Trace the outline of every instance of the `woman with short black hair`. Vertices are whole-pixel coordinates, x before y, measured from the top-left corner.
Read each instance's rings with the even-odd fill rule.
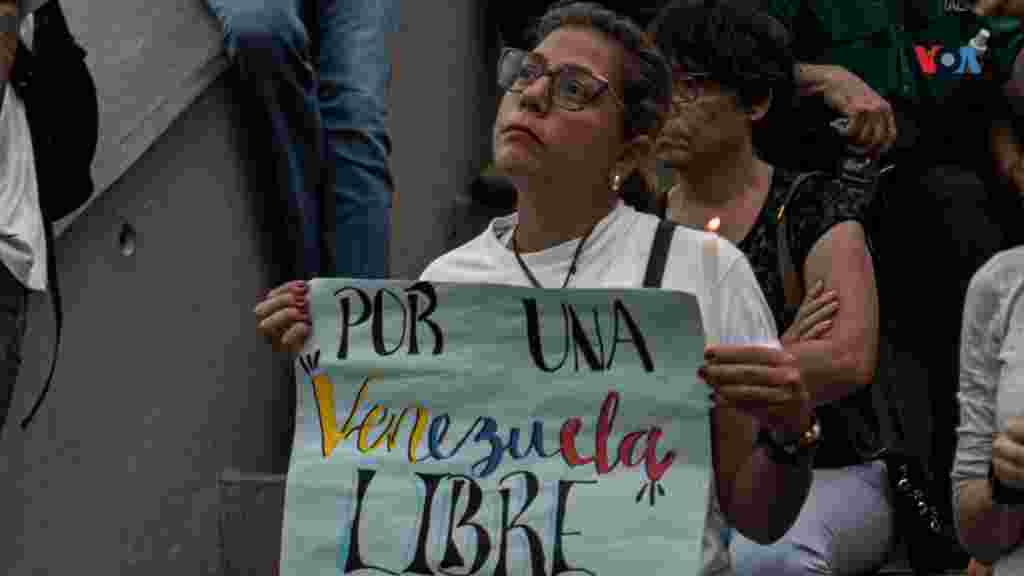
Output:
[[[778,21],[738,0],[674,0],[655,18],[650,32],[672,66],[674,82],[673,111],[657,143],[658,156],[675,174],[677,181],[663,200],[667,217],[689,227],[700,227],[714,215],[721,219],[721,233],[747,256],[777,324],[783,330],[782,343],[801,368],[823,430],[823,441],[814,461],[814,478],[808,500],[793,526],[782,539],[766,547],[739,533],[730,545],[737,575],[858,574],[883,565],[891,545],[893,526],[884,464],[866,456],[881,448],[870,388],[876,369],[879,341],[878,305],[873,263],[865,235],[863,199],[826,179],[810,179],[794,189],[797,176],[770,163],[774,140],[790,117],[795,88],[793,59],[786,30]]]

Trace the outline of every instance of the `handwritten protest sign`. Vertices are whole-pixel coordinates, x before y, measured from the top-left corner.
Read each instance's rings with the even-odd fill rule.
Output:
[[[692,295],[652,290],[552,290],[414,282],[315,280],[310,287],[314,334],[299,361],[308,377],[301,379],[295,440],[287,484],[281,575],[371,574],[480,575],[692,575],[699,574],[710,476],[709,401],[707,388],[695,376],[703,351],[703,335],[696,300]]]

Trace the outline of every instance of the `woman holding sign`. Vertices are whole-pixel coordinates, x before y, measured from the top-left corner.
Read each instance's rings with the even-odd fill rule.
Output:
[[[540,21],[534,50],[506,49],[499,64],[499,83],[505,91],[494,128],[495,165],[514,183],[518,193],[516,214],[494,220],[482,235],[433,262],[421,276],[426,281],[513,285],[552,288],[639,288],[648,282],[648,263],[662,264],[661,288],[699,295],[705,327],[712,340],[698,374],[713,388],[717,404],[712,413],[713,491],[704,534],[704,575],[731,573],[729,557],[721,538],[722,512],[729,523],[757,542],[771,542],[785,533],[799,513],[810,484],[810,465],[819,432],[795,359],[777,346],[776,323],[747,261],[736,248],[707,233],[659,225],[659,220],[628,207],[619,199],[622,181],[647,160],[669,107],[671,80],[665,61],[636,24],[595,4],[578,2],[557,4]],[[292,283],[275,289],[255,310],[261,331],[280,349],[298,351],[311,333],[303,283]]]

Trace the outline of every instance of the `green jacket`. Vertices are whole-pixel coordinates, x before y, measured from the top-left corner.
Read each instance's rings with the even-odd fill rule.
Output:
[[[905,99],[914,102],[941,101],[958,82],[969,81],[966,77],[938,74],[930,76],[923,73],[915,50],[916,46],[928,47],[940,45],[957,51],[964,46],[984,27],[991,33],[982,65],[984,74],[1002,84],[1009,76],[1016,56],[1024,45],[1024,32],[1017,18],[980,18],[968,11],[947,11],[945,4],[958,2],[950,0],[763,0],[763,8],[791,30],[797,60],[814,64],[832,64],[844,67],[862,78],[884,97]]]

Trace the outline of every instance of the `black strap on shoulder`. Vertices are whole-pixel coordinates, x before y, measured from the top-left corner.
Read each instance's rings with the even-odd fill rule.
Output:
[[[787,227],[788,222],[785,218],[785,213],[787,208],[799,192],[803,184],[812,178],[820,176],[825,173],[818,171],[802,173],[795,177],[789,187],[776,215],[778,225],[777,238],[777,247],[779,258],[779,273],[783,283],[785,306],[794,310],[798,308],[803,298],[803,285],[800,278],[800,273],[797,269],[793,260],[788,240]]]
[[[677,225],[667,220],[660,220],[653,240],[644,280],[643,287],[648,288],[657,288],[661,287],[672,239]]]
[[[29,413],[21,422],[21,428],[26,429],[38,412],[41,407],[51,388],[60,350],[63,320],[63,309],[58,281],[55,255],[56,247],[52,221],[44,215],[43,219],[47,256],[47,280],[55,323],[55,342],[48,375],[42,389]]]

